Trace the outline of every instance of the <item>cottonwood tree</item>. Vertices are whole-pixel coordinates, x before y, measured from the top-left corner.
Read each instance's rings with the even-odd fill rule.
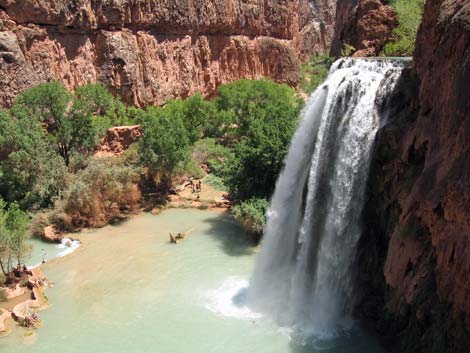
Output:
[[[92,117],[109,107],[109,97],[103,97],[103,93],[94,92],[93,86],[87,86],[78,91],[77,95],[71,94],[60,82],[53,82],[38,85],[25,91],[16,99],[11,111],[12,116],[19,120],[32,118],[42,123],[47,132],[48,139],[56,148],[68,167],[71,154],[74,150],[84,153],[92,151],[98,142],[97,133]],[[102,91],[99,87],[96,91]],[[95,98],[98,102],[92,102]]]
[[[149,168],[150,172],[156,174],[161,177],[161,181],[168,186],[170,185],[174,172],[186,165],[190,156],[190,141],[188,137],[188,133],[183,122],[182,116],[178,115],[172,115],[168,110],[160,108],[150,107],[143,115],[140,120],[142,124],[143,136],[139,143],[139,154],[142,162]]]
[[[28,236],[27,229],[29,222],[28,217],[25,212],[22,211],[17,203],[12,203],[7,207],[6,203],[0,199],[0,267],[4,275],[7,276],[15,265],[21,265],[25,263],[31,251],[31,246],[26,243],[27,238]]]

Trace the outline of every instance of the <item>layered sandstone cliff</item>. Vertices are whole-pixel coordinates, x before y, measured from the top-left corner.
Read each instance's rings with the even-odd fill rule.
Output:
[[[366,212],[367,231],[362,241],[359,257],[361,286],[364,290],[358,309],[359,314],[373,320],[384,333],[398,334],[402,352],[468,353],[470,345],[470,84],[470,0],[427,0],[423,20],[418,36],[413,69],[404,75],[395,93],[390,99],[390,119],[378,134],[370,180],[370,197]]]
[[[172,97],[185,97],[197,92],[211,96],[220,84],[243,78],[270,77],[277,81],[295,86],[300,79],[299,60],[313,53],[324,53],[332,42],[335,0],[298,0],[294,1],[276,0],[253,1],[239,0],[183,0],[161,1],[100,0],[56,1],[34,0],[0,0],[0,104],[7,107],[22,90],[32,85],[53,80],[60,80],[70,89],[85,83],[102,82],[115,94],[123,97],[124,101],[135,105],[162,104]]]

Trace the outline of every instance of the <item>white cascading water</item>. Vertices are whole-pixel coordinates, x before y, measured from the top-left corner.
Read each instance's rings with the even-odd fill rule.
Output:
[[[380,123],[385,117],[380,114],[382,104],[393,89],[406,63],[399,60],[361,59],[346,58],[334,62],[326,82],[313,93],[303,113],[303,118],[292,140],[283,171],[278,179],[271,203],[261,248],[247,294],[249,305],[256,310],[269,315],[283,325],[291,326],[305,335],[325,339],[334,337],[350,327],[351,321],[349,317],[353,299],[353,269],[356,247],[361,232],[360,217],[364,200],[366,179],[368,174],[370,151]]]

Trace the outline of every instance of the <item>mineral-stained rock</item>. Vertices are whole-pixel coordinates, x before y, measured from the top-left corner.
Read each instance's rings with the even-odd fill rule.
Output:
[[[295,86],[300,79],[299,60],[313,53],[324,53],[329,46],[332,38],[335,7],[335,0],[303,0],[293,1],[275,0],[253,1],[231,0],[174,0],[170,1],[90,0],[67,1],[21,0],[0,0],[0,105],[9,106],[17,95],[26,88],[39,83],[54,80],[61,81],[70,89],[89,82],[103,82],[115,95],[121,95],[126,102],[142,106],[148,104],[163,104],[171,97],[185,97],[197,92],[212,96],[220,84],[243,78],[257,78],[265,76]]]
[[[42,239],[47,242],[57,243],[60,242],[63,237],[63,235],[58,233],[55,228],[54,226],[47,226],[44,228],[44,232],[42,236]]]
[[[390,120],[378,134],[370,181],[371,198],[367,210],[367,228],[359,256],[361,285],[366,291],[358,309],[361,315],[374,319],[385,332],[398,334],[402,352],[465,353],[470,347],[470,84],[470,0],[428,0],[425,5],[423,21],[418,34],[414,68],[411,73],[404,75],[392,100],[393,109]],[[384,311],[380,313],[373,313],[380,306]],[[373,268],[383,268],[383,273],[376,272]]]
[[[142,136],[142,131],[140,125],[136,125],[132,126],[120,126],[109,128],[106,135],[103,139],[96,153],[95,152],[95,157],[102,157],[115,156],[123,154],[129,147],[133,143]]]
[[[339,0],[337,3],[335,33],[330,54],[338,57],[346,44],[353,47],[355,51],[352,55],[358,57],[365,56],[374,56],[378,55],[383,47],[391,38],[393,28],[398,24],[395,12],[390,6],[386,5],[380,0]]]

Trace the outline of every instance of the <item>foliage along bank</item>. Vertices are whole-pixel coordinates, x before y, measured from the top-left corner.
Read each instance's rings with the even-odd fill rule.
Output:
[[[36,214],[32,232],[39,235],[47,225],[53,225],[57,230],[67,232],[83,227],[101,226],[113,220],[121,218],[138,207],[142,197],[142,192],[167,192],[178,178],[193,176],[199,178],[203,175],[199,165],[208,164],[213,174],[211,180],[218,180],[230,193],[236,204],[252,198],[267,200],[271,195],[291,137],[295,129],[302,102],[290,87],[265,80],[243,80],[227,85],[221,86],[217,97],[210,101],[197,94],[185,100],[180,99],[172,100],[164,107],[149,107],[142,109],[127,107],[99,84],[81,86],[71,94],[58,82],[42,84],[24,91],[17,99],[9,111],[0,111],[0,195],[6,202],[5,209],[18,206],[21,210]],[[142,125],[143,137],[122,156],[96,159],[93,155],[108,128],[113,125]]]

